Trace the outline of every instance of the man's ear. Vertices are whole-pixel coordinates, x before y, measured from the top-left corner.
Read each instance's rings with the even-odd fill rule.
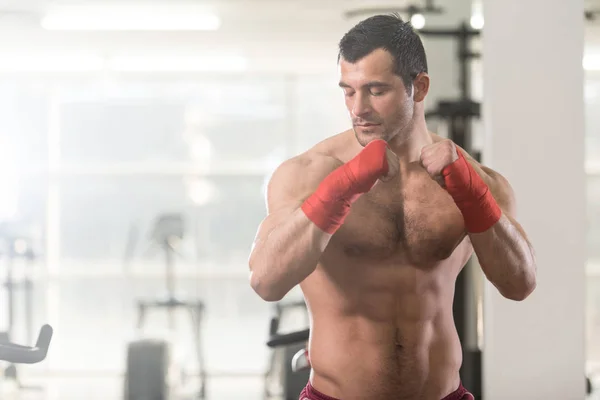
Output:
[[[427,73],[423,72],[417,75],[413,82],[414,91],[413,96],[413,102],[420,102],[424,101],[429,89],[430,79]]]

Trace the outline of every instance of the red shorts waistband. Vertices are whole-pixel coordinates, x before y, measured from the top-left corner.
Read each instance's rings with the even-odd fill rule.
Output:
[[[324,394],[318,391],[311,385],[310,381],[309,381],[306,386],[303,390],[300,395],[299,400],[340,400]]]
[[[340,400],[324,394],[318,391],[308,382],[306,386],[301,393],[299,400]],[[458,389],[452,393],[442,399],[443,400],[474,400],[473,395],[468,392],[461,383]]]
[[[442,399],[443,400],[474,400],[474,396],[466,390],[466,389],[462,384],[462,382],[461,382],[458,389],[452,393]]]

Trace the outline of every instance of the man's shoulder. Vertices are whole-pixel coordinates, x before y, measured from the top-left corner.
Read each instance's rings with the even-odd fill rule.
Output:
[[[313,148],[312,148],[300,154],[286,160],[278,166],[274,174],[275,175],[282,175],[288,178],[297,178],[299,179],[307,176],[307,174],[316,174],[327,173],[340,166],[343,163],[332,153]]]
[[[285,170],[294,171],[298,173],[302,173],[306,172],[307,168],[314,171],[325,170],[329,170],[337,167],[343,164],[342,158],[342,154],[347,146],[348,131],[325,138],[301,153],[283,162],[280,167]]]
[[[476,168],[486,183],[491,186],[499,186],[503,190],[505,189],[510,191],[512,190],[508,181],[502,174],[481,162],[477,160],[468,152],[463,148],[455,144],[457,148],[469,162],[472,166]],[[429,132],[432,138],[434,143],[447,139],[432,132]]]
[[[351,129],[346,131],[330,136],[320,141],[305,152],[318,157],[327,157],[339,160],[343,159],[343,153],[345,153],[350,146],[351,140],[354,136]]]
[[[305,186],[312,187],[319,183],[324,177],[343,164],[339,155],[342,144],[340,134],[326,138],[303,152],[282,162],[275,170],[272,175],[270,180],[272,185],[280,186],[292,184],[296,186]]]
[[[515,195],[512,187],[508,179],[499,172],[484,164],[478,161],[464,149],[456,144],[457,150],[458,152],[459,150],[487,185],[495,198],[505,212],[513,213],[514,209]],[[434,142],[445,139],[437,135],[433,134]]]

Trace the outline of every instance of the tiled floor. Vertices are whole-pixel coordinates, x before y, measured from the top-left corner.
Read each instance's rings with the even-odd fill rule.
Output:
[[[595,375],[597,376],[592,377],[592,385],[593,391],[591,395],[586,399],[589,400],[600,400],[600,375]]]
[[[6,382],[1,386],[0,399],[5,400],[123,400],[121,381],[117,378],[106,377],[104,378],[53,378],[45,380],[42,391],[30,391],[26,390],[19,393],[10,393],[15,388],[10,388]],[[264,393],[264,381],[259,377],[249,377],[245,378],[213,378],[209,384],[206,400],[265,400]],[[600,400],[600,389],[591,395],[585,400]],[[183,396],[174,400],[194,400],[190,397]],[[600,377],[594,380],[596,387],[600,388]],[[283,400],[276,396],[267,400]]]
[[[117,378],[106,378],[54,378],[45,380],[42,391],[26,390],[15,393],[13,387],[5,382],[0,393],[0,399],[5,400],[123,400],[121,381]],[[263,389],[263,380],[259,377],[253,378],[218,378],[212,379],[207,388],[207,396],[205,400],[264,400]],[[183,395],[174,400],[195,400],[195,397]]]

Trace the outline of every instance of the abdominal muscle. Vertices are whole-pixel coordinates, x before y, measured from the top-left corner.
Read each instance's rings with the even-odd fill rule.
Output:
[[[302,285],[312,322],[309,349],[312,369],[311,384],[317,390],[329,396],[343,400],[374,399],[439,400],[457,389],[460,382],[458,373],[462,359],[462,352],[452,316],[453,285],[446,284],[436,289],[435,284],[421,293],[408,293],[400,288],[396,291],[391,288],[391,279],[378,287],[367,282],[356,282],[356,287],[333,285],[325,272],[318,268]]]

